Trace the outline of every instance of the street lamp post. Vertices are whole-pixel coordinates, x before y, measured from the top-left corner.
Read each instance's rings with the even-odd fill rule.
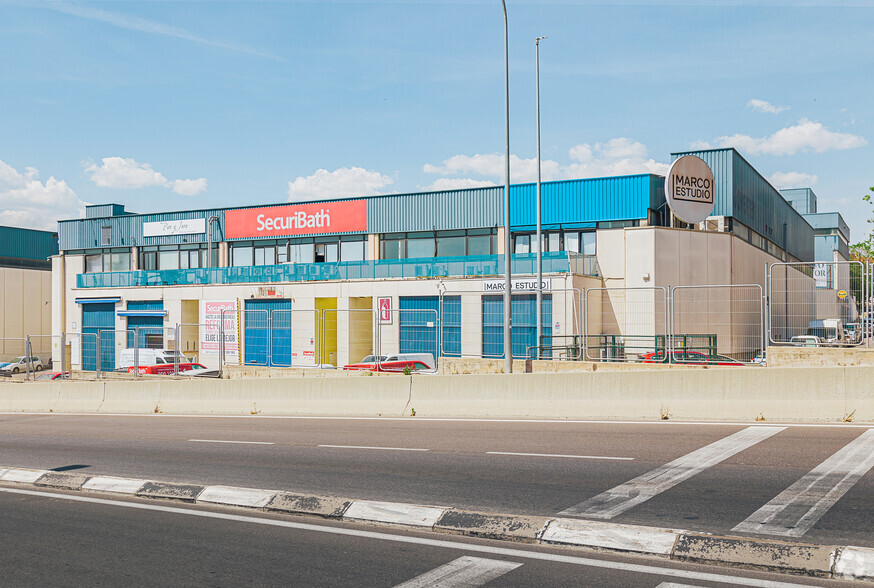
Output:
[[[543,329],[542,320],[542,246],[543,242],[541,224],[541,143],[540,120],[539,53],[539,41],[548,37],[540,36],[535,39],[536,57],[536,122],[537,164],[536,205],[536,232],[537,254],[536,262],[537,266],[536,309],[536,358],[540,360],[540,347],[542,343],[542,333]]]
[[[512,373],[512,336],[511,313],[511,289],[512,285],[511,270],[510,200],[510,158],[509,135],[509,77],[508,54],[508,25],[506,0],[502,0],[504,21],[505,85],[505,182],[504,205],[505,211],[504,234],[505,282],[504,295],[504,339],[505,373]]]

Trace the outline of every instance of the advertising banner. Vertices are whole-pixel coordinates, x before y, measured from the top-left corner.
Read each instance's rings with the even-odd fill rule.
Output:
[[[537,279],[512,279],[512,292],[536,292],[537,288]],[[483,288],[483,292],[494,293],[502,293],[505,289],[505,280],[483,280],[482,284]],[[541,290],[545,292],[549,292],[551,288],[551,279],[543,279],[541,283]]]
[[[308,235],[367,231],[367,211],[366,200],[351,200],[349,201],[327,202],[260,208],[229,210],[225,211],[225,237],[229,239],[246,238],[267,238],[273,236]]]
[[[220,348],[220,328],[222,316],[224,310],[225,361],[239,361],[239,320],[238,303],[235,299],[228,301],[201,301],[201,311],[200,322],[201,326],[199,348],[202,355],[218,356]]]

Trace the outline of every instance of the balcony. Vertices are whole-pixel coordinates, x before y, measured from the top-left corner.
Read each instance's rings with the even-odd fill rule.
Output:
[[[365,280],[399,278],[423,278],[493,276],[503,275],[503,255],[485,255],[481,256],[445,257],[410,259],[272,265],[218,268],[92,273],[78,274],[77,288],[142,287],[155,286],[299,282],[339,280]],[[597,276],[596,257],[564,252],[545,252],[543,256],[542,270],[544,274],[568,273]],[[513,275],[536,275],[536,254],[519,254],[511,257]]]

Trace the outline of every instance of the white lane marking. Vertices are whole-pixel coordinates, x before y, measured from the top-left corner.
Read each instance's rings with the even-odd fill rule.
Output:
[[[613,460],[628,461],[633,460],[636,458],[628,457],[594,456],[586,455],[575,455],[553,454],[524,453],[514,452],[504,452],[490,451],[485,454],[496,455],[519,456],[541,457],[564,458],[599,460]]]
[[[697,450],[589,499],[582,503],[561,511],[560,515],[592,517],[602,519],[610,519],[644,502],[707,469],[744,450],[784,430],[785,427],[749,427]]]
[[[869,429],[838,451],[732,529],[738,531],[782,536],[801,537],[864,475],[874,466],[874,429]]]
[[[797,588],[802,585],[790,583],[657,566],[539,552],[477,544],[408,536],[382,532],[327,526],[283,520],[231,514],[137,502],[129,502],[78,495],[0,487],[0,492],[143,510],[263,525],[352,537],[387,541],[493,555],[576,565],[691,580],[722,583],[759,588]]]
[[[321,444],[317,447],[328,448],[355,449],[376,450],[404,451],[425,452],[429,451],[429,449],[423,448],[402,448],[394,447],[372,446],[358,446],[336,445]]]
[[[197,497],[197,502],[202,502],[240,506],[259,508],[264,507],[277,492],[256,489],[222,486],[207,486]]]
[[[483,585],[520,567],[521,563],[487,559],[469,556],[463,556],[449,563],[432,570],[396,586],[396,588],[475,588]]]
[[[399,503],[368,501],[354,501],[347,509],[343,515],[343,519],[355,519],[376,522],[428,527],[432,527],[446,510],[442,508],[421,506]]]
[[[18,469],[11,468],[0,471],[0,480],[12,482],[27,483],[33,483],[49,471],[46,470]]]
[[[221,440],[196,439],[189,439],[188,442],[213,443],[242,444],[269,445],[273,445],[276,444],[272,442],[250,441]]]
[[[835,577],[850,579],[870,580],[874,579],[874,549],[855,547],[850,546],[842,549],[834,566],[834,573]]]
[[[82,490],[101,491],[126,494],[134,494],[144,485],[149,481],[142,479],[135,479],[105,476],[96,476],[87,480],[82,486]]]
[[[241,415],[193,414],[167,414],[95,413],[76,413],[18,412],[0,411],[0,415],[60,417],[115,417],[148,418],[236,419],[257,420],[271,419],[284,420],[324,420],[357,421],[452,422],[493,423],[505,424],[514,423],[528,424],[533,423],[556,424],[656,425],[664,427],[685,426],[706,426],[729,427],[738,426],[739,422],[723,421],[706,421],[654,420],[650,421],[612,420],[546,419],[460,418],[418,417],[414,419],[408,417],[369,417],[258,415],[245,416]],[[798,428],[839,428],[843,429],[860,428],[868,429],[871,425],[847,423],[788,423],[770,422],[766,425],[753,424],[748,426],[778,426]]]
[[[556,519],[549,522],[541,538],[545,542],[604,548],[633,552],[670,555],[679,535],[686,531],[626,525],[573,519]]]
[[[664,582],[659,584],[656,588],[701,588],[703,587],[689,585],[685,584],[681,584],[669,582]]]

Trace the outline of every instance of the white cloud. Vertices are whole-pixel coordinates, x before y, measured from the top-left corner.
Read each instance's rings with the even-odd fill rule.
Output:
[[[90,175],[90,180],[100,187],[119,189],[136,189],[155,186],[169,188],[179,195],[192,196],[205,190],[207,186],[207,178],[169,180],[161,173],[155,170],[147,163],[139,163],[131,158],[111,157],[101,159],[102,165],[91,163],[85,166],[84,171]]]
[[[766,101],[758,99],[751,99],[747,104],[747,106],[758,112],[772,114],[776,114],[789,109],[787,106],[776,106]]]
[[[556,161],[548,159],[541,161],[541,176],[544,181],[563,179],[646,173],[665,174],[670,165],[647,158],[647,149],[641,142],[628,138],[620,137],[592,145],[585,143],[576,145],[569,150],[570,164],[563,165]],[[455,155],[443,161],[441,165],[425,164],[423,172],[447,176],[469,174],[479,175],[492,180],[479,185],[493,185],[501,181],[504,175],[504,156],[500,154],[477,154],[473,155]],[[523,159],[511,154],[510,163],[512,183],[536,181],[537,158]],[[466,183],[478,181],[470,178],[457,178]]]
[[[324,169],[317,170],[313,175],[305,177],[301,176],[288,183],[288,201],[298,201],[319,200],[357,196],[366,196],[379,194],[380,189],[393,183],[394,179],[378,172],[371,171],[358,167],[343,167],[330,172]]]
[[[21,227],[49,230],[57,230],[57,220],[65,218],[79,218],[84,210],[84,204],[70,187],[62,180],[51,177],[44,183],[38,180],[39,172],[35,168],[27,167],[23,174],[4,162],[0,161],[0,224]]]
[[[861,147],[867,144],[867,140],[860,136],[851,134],[831,131],[821,123],[802,118],[797,125],[781,129],[769,136],[758,138],[740,134],[720,137],[716,141],[719,147],[733,147],[741,151],[756,155],[764,154],[771,155],[791,155],[801,151],[814,151],[818,153],[831,150],[843,150]]]
[[[185,196],[193,196],[207,189],[207,182],[206,178],[200,178],[196,179],[175,180],[172,184],[173,185],[172,190],[176,193]]]
[[[817,183],[818,177],[814,175],[797,172],[776,172],[767,179],[772,185],[779,189],[797,188],[804,187],[811,187]]]

